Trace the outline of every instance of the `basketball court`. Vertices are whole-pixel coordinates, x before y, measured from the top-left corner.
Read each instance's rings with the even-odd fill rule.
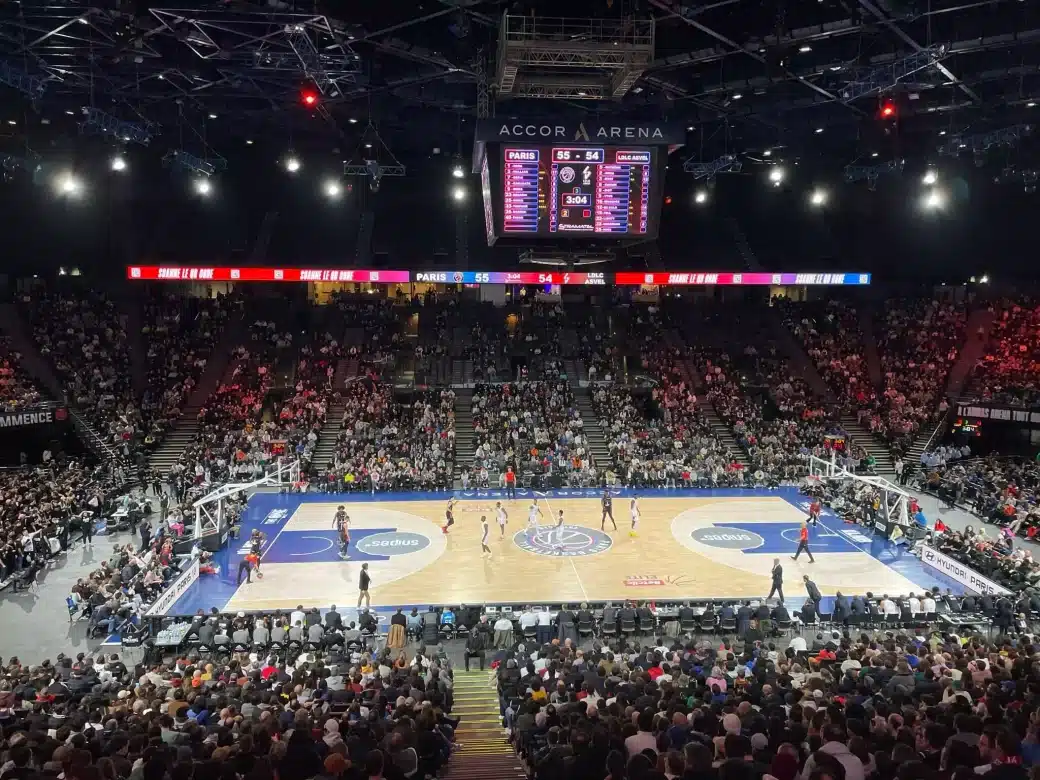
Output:
[[[519,490],[515,500],[507,500],[502,490],[456,492],[455,524],[447,535],[442,532],[448,493],[369,495],[254,495],[247,505],[241,538],[216,555],[220,574],[204,575],[179,598],[170,614],[185,614],[215,606],[224,611],[356,606],[361,564],[370,565],[372,607],[477,603],[573,603],[605,600],[763,597],[769,590],[772,562],[778,557],[784,567],[786,593],[803,597],[802,574],[809,574],[824,594],[865,592],[903,594],[935,586],[956,588],[955,584],[895,545],[825,513],[819,527],[809,529],[815,564],[805,556],[791,561],[808,504],[793,487],[776,490],[667,490],[639,492],[640,521],[637,536],[630,536],[629,491],[614,491],[613,513],[619,529],[601,530],[600,490],[579,489],[538,492]],[[249,533],[255,527],[266,533],[260,578],[239,585],[235,579]],[[334,518],[338,505],[343,503],[352,523],[349,559],[341,560]],[[491,559],[481,556],[481,514],[489,518]],[[528,511],[535,500],[542,511],[540,528],[528,529]],[[504,535],[495,520],[495,504],[500,501],[509,513]],[[554,528],[558,511],[564,512],[563,528]]]

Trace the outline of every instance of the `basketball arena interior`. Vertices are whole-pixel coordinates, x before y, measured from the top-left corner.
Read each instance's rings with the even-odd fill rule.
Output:
[[[0,676],[0,780],[433,780],[760,780],[1021,779],[1040,773],[1040,291],[1035,254],[1039,12],[1031,2],[654,0],[441,0],[431,3],[104,3],[0,4],[0,221],[7,225],[0,289]]]

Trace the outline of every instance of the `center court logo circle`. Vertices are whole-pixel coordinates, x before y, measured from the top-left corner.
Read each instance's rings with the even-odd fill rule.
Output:
[[[706,527],[693,530],[691,536],[694,541],[707,546],[725,549],[743,550],[756,548],[764,545],[764,539],[756,533],[737,528]]]
[[[536,530],[522,530],[513,535],[513,541],[521,550],[545,556],[580,557],[593,555],[604,552],[612,546],[612,538],[602,531],[578,526],[565,525],[559,528],[553,527],[542,527]]]
[[[429,538],[420,534],[409,532],[387,532],[364,537],[356,542],[356,549],[364,554],[390,556],[407,554],[420,551],[426,548],[431,544]]]

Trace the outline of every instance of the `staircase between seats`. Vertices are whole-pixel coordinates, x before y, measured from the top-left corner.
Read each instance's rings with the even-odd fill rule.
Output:
[[[526,780],[527,776],[520,760],[503,734],[497,691],[489,679],[490,671],[471,671],[455,670],[454,677],[452,716],[462,718],[454,736],[459,744],[442,777],[463,780]]]

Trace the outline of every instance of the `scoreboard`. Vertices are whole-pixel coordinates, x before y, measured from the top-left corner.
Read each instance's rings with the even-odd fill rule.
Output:
[[[654,146],[526,146],[502,145],[501,150],[500,182],[496,194],[501,206],[493,211],[501,215],[499,235],[503,237],[559,237],[588,235],[606,238],[655,237],[658,231],[661,195],[661,176],[657,170],[659,150]]]

